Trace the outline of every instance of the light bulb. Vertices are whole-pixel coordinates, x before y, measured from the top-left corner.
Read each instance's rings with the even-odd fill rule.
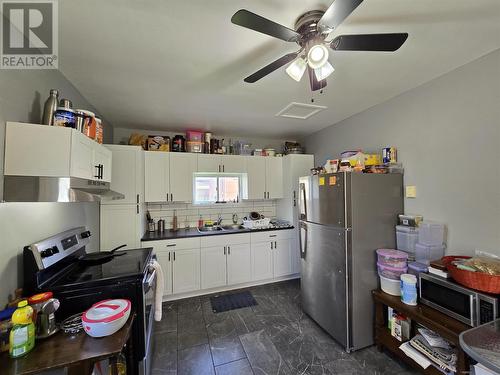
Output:
[[[328,51],[326,47],[322,44],[316,44],[318,45],[314,45],[309,49],[308,56],[308,63],[311,68],[314,69],[318,68],[325,64],[325,63],[328,59]]]
[[[286,73],[293,79],[298,82],[300,81],[306,69],[307,65],[306,61],[303,58],[299,57],[293,61],[286,69]]]
[[[322,81],[322,80],[327,78],[330,74],[334,72],[334,68],[327,60],[321,67],[314,69],[314,72],[316,77],[318,81]]]

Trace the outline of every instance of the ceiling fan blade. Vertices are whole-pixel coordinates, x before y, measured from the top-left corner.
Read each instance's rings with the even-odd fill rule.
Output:
[[[400,48],[404,43],[408,37],[408,33],[388,33],[386,34],[371,34],[349,35],[341,35],[337,37],[330,43],[330,47],[334,50],[353,51],[382,51],[393,52]]]
[[[244,79],[245,82],[250,83],[254,83],[269,74],[281,67],[294,60],[298,56],[299,52],[294,52],[283,56],[262,68],[256,72],[249,76]]]
[[[295,42],[301,36],[297,32],[249,11],[245,9],[238,10],[232,17],[230,21],[234,24],[251,29],[258,32],[266,34],[270,36],[278,38],[288,42]]]
[[[327,86],[327,81],[326,79],[319,81],[317,79],[313,69],[308,66],[308,68],[307,66],[310,83],[311,91],[315,91],[320,90]]]
[[[336,28],[361,4],[363,0],[335,0],[326,11],[318,22],[318,26],[323,32],[327,32],[331,31]]]

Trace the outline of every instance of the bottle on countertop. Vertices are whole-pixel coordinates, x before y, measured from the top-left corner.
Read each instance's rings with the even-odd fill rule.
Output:
[[[201,214],[199,217],[198,224],[198,228],[202,228],[204,224],[204,222]]]
[[[174,210],[172,220],[172,231],[175,232],[178,230],[178,220],[176,212],[176,210]]]
[[[29,306],[27,300],[24,300],[18,303],[18,307],[14,312],[11,319],[13,324],[12,330],[9,335],[9,353],[11,357],[16,358],[23,356],[29,352],[34,348],[35,340],[35,327],[32,320],[34,312],[33,308]]]
[[[59,93],[57,89],[51,89],[50,92],[49,96],[45,102],[44,107],[41,123],[45,125],[53,125],[54,121],[54,115],[56,111],[58,105],[59,99]]]

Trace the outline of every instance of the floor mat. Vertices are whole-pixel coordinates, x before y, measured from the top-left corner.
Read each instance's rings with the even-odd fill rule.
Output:
[[[247,291],[229,294],[212,297],[210,299],[213,312],[217,313],[237,309],[256,305],[258,304],[251,293],[252,292]]]

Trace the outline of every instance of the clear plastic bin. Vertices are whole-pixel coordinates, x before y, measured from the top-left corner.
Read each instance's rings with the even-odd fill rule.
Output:
[[[441,245],[437,246],[425,245],[417,242],[416,247],[415,258],[416,262],[422,263],[428,265],[432,261],[440,259],[444,256],[445,246],[441,244]]]
[[[422,221],[419,226],[418,243],[425,245],[436,246],[442,245],[445,241],[444,240],[444,224],[440,223],[427,221]]]
[[[419,237],[419,228],[410,227],[401,225],[397,225],[396,228],[396,235],[397,249],[406,252],[410,254],[415,254],[415,246],[418,241]]]
[[[428,265],[421,263],[417,262],[413,262],[408,264],[408,273],[414,275],[418,277],[419,275],[419,273],[427,273],[428,271]]]

